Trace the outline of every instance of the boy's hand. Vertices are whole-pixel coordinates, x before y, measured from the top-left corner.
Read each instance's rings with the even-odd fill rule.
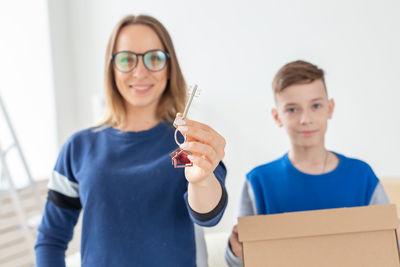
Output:
[[[243,259],[243,246],[242,242],[239,241],[238,236],[238,229],[236,224],[233,228],[231,235],[229,239],[230,246],[232,251],[235,255],[235,256],[240,258]]]
[[[207,183],[207,179],[213,176],[213,172],[226,153],[224,151],[226,143],[225,140],[222,136],[209,126],[196,121],[186,119],[182,120],[179,119],[180,115],[179,113],[174,123],[182,135],[186,136],[186,141],[180,147],[186,151],[190,152],[192,154],[188,157],[194,166],[185,168],[185,176],[189,183],[201,185],[202,183]]]

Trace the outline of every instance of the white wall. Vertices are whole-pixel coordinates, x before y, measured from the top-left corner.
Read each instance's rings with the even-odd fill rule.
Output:
[[[14,1],[0,1],[0,90],[4,103],[7,107],[8,112],[34,178],[48,178],[54,165],[57,152],[57,137],[55,123],[55,111],[51,62],[50,57],[50,40],[48,28],[48,14],[45,0],[18,0]],[[26,185],[27,178],[16,150],[12,149],[6,157],[16,186]],[[3,150],[12,144],[12,139],[2,112],[0,110],[0,141]]]
[[[73,75],[74,65],[77,64],[72,56],[72,51],[71,46],[73,39],[69,29],[71,22],[74,18],[70,15],[66,1],[61,1],[47,0],[47,11],[50,23],[48,28],[51,38],[51,47],[54,87],[54,99],[57,110],[56,115],[56,124],[58,135],[58,146],[60,147],[67,139],[73,130],[77,128],[77,122],[79,119],[79,114],[77,110],[77,98],[79,98],[75,85],[78,81],[75,80]]]
[[[229,206],[221,223],[214,231],[229,230],[234,222],[239,194],[246,173],[256,165],[275,159],[288,150],[287,135],[275,126],[270,115],[273,103],[270,85],[274,74],[285,63],[298,59],[311,61],[326,70],[326,79],[329,92],[336,102],[336,111],[330,124],[327,139],[328,148],[350,156],[361,158],[371,164],[379,177],[399,175],[400,125],[398,102],[400,98],[399,72],[400,52],[400,2],[396,0],[374,1],[357,0],[349,1],[290,0],[270,1],[206,1],[150,0],[144,1],[66,0],[50,2],[51,10],[54,57],[66,59],[63,63],[55,66],[56,78],[67,82],[68,86],[56,83],[56,92],[66,97],[70,106],[58,105],[59,116],[71,119],[59,134],[61,143],[74,131],[87,126],[94,121],[91,103],[102,93],[104,56],[107,39],[113,27],[123,15],[145,13],[157,17],[171,33],[188,84],[198,83],[202,92],[190,116],[211,125],[225,136],[228,142],[225,160],[228,170],[227,185],[229,193]]]

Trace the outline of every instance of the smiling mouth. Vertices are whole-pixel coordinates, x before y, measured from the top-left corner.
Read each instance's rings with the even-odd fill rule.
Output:
[[[299,133],[305,136],[310,136],[316,133],[318,131],[316,130],[312,130],[308,131],[299,131]]]
[[[129,87],[133,92],[138,94],[142,94],[146,93],[151,90],[152,86],[150,85],[142,85],[144,86],[140,85],[140,86],[130,85]]]

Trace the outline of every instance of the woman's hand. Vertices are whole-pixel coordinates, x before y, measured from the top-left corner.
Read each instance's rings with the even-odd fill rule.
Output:
[[[179,119],[182,114],[178,114],[174,124],[175,124],[180,132],[186,137],[186,141],[179,147],[191,153],[188,158],[193,163],[193,167],[185,167],[185,176],[188,182],[188,202],[190,207],[196,212],[205,214],[213,210],[218,204],[221,199],[223,191],[220,183],[215,176],[213,172],[224,156],[224,151],[226,143],[224,138],[209,126],[196,121],[185,119],[186,120]]]
[[[225,139],[213,129],[207,125],[196,121],[185,119],[184,120],[180,119],[181,114],[178,113],[177,118],[174,123],[179,131],[186,137],[186,142],[179,146],[192,154],[188,157],[194,166],[185,168],[185,176],[189,183],[201,185],[207,183],[207,179],[213,177],[213,172],[226,153],[224,151],[226,143]]]

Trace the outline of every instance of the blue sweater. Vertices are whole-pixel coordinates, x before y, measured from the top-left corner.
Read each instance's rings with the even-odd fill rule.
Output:
[[[190,208],[187,202],[187,183],[183,168],[176,169],[172,166],[169,154],[177,148],[173,135],[175,129],[170,123],[162,122],[150,130],[138,132],[122,132],[113,128],[108,128],[98,131],[87,129],[74,134],[62,148],[49,184],[48,199],[35,246],[38,267],[52,267],[65,266],[64,255],[68,242],[72,239],[73,228],[83,207],[81,251],[82,265],[87,267],[116,266],[196,266],[196,248],[193,222],[203,226],[213,226],[220,220],[227,203],[227,195],[224,185],[226,170],[221,162],[214,172],[223,189],[223,195],[219,204],[214,210],[206,214],[198,214]]]

